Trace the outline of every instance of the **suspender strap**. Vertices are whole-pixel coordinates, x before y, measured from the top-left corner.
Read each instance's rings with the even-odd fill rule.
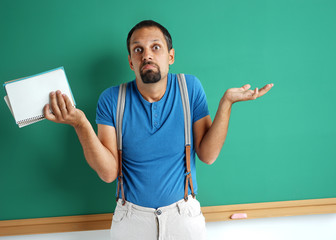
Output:
[[[188,94],[186,82],[184,74],[178,74],[177,76],[180,89],[183,107],[184,114],[185,136],[185,145],[186,167],[186,173],[185,186],[185,190],[184,197],[185,201],[188,201],[188,186],[190,183],[191,192],[193,197],[195,198],[195,196],[193,188],[191,172],[190,165],[190,157],[191,135],[191,120],[190,107]]]
[[[185,201],[188,201],[188,182],[189,182],[191,190],[191,195],[192,193],[193,198],[195,198],[195,195],[193,190],[193,186],[191,173],[190,166],[190,145],[189,145],[185,147],[186,157],[186,173],[185,188],[185,192],[184,197]]]
[[[125,83],[120,85],[119,90],[118,100],[117,107],[117,117],[116,121],[117,127],[117,144],[118,150],[122,150],[122,124],[124,112],[125,104],[126,91],[127,83]]]
[[[183,107],[184,116],[185,134],[185,145],[191,145],[191,133],[190,135],[191,127],[191,121],[190,108],[189,99],[188,95],[186,82],[184,74],[178,74],[177,76],[180,89]]]
[[[120,85],[119,90],[118,100],[117,107],[117,116],[116,120],[117,130],[117,137],[118,157],[118,179],[117,192],[117,196],[116,201],[118,201],[119,197],[119,191],[121,186],[122,199],[122,203],[123,205],[126,203],[124,193],[123,184],[122,163],[122,125],[124,112],[125,104],[126,91],[127,83],[125,83]]]

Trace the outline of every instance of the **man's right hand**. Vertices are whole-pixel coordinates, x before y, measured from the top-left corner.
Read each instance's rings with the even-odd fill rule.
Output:
[[[64,94],[63,94],[58,89],[58,91],[50,93],[50,104],[46,104],[43,110],[45,118],[51,121],[58,123],[68,124],[74,127],[75,128],[80,127],[85,122],[86,118],[84,113],[80,110],[75,108],[72,104],[68,96]],[[53,112],[50,112],[50,108],[51,110]]]

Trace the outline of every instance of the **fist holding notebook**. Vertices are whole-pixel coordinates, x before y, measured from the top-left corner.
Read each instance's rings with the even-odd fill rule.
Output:
[[[57,92],[51,92],[50,95],[50,104],[46,104],[43,110],[45,118],[51,121],[58,123],[68,124],[76,128],[80,126],[84,122],[86,118],[84,113],[80,110],[74,107],[71,102],[69,98],[66,94],[61,94],[63,93],[59,90],[55,91]]]

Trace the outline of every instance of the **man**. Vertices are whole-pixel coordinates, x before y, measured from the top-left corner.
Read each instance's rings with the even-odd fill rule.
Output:
[[[111,233],[112,239],[205,239],[205,221],[200,209],[200,203],[190,194],[197,193],[197,187],[195,167],[195,153],[205,164],[211,164],[217,159],[226,137],[232,104],[239,101],[253,100],[263,95],[271,89],[274,84],[268,84],[261,89],[249,90],[250,85],[245,85],[240,88],[232,88],[227,90],[220,101],[213,123],[210,117],[204,91],[198,79],[190,75],[185,75],[190,104],[192,127],[192,138],[190,160],[191,169],[190,173],[186,173],[186,157],[184,137],[184,117],[176,74],[169,73],[169,65],[174,63],[175,55],[170,34],[164,27],[153,21],[142,21],[133,27],[127,38],[128,57],[130,68],[135,72],[135,80],[127,84],[125,110],[122,131],[123,148],[122,157],[123,186],[124,194],[118,190],[117,194],[119,198],[112,222]],[[87,162],[97,173],[102,180],[109,183],[114,181],[118,175],[118,156],[116,126],[116,114],[119,86],[106,89],[101,95],[98,102],[97,113],[98,137],[81,110],[72,107],[68,97],[58,91],[50,94],[50,105],[45,106],[44,113],[47,119],[59,123],[64,123],[73,126],[82,145]],[[191,174],[193,185],[187,187],[188,196],[184,200],[185,174]],[[48,112],[51,107],[52,113]]]

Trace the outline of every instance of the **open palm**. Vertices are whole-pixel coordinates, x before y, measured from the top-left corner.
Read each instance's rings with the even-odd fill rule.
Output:
[[[240,101],[254,100],[255,99],[262,96],[268,92],[273,86],[273,84],[268,84],[259,90],[257,89],[259,88],[255,88],[255,90],[249,90],[251,86],[248,84],[245,85],[239,88],[231,88],[226,91],[224,95],[224,98],[230,102],[233,103]]]

